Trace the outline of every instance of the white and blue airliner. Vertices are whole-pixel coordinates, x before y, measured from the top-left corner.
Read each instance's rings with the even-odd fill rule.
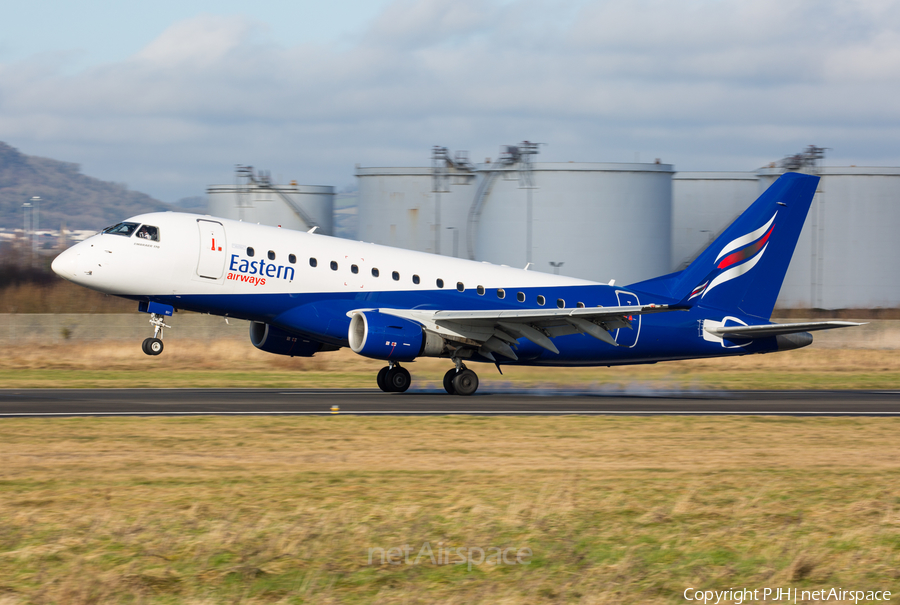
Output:
[[[279,355],[307,356],[348,346],[356,354],[388,362],[377,374],[377,385],[386,392],[405,392],[411,384],[410,372],[400,365],[424,356],[446,358],[453,364],[444,377],[444,387],[450,394],[471,395],[478,389],[478,376],[466,364],[481,362],[535,366],[607,366],[776,352],[810,345],[810,331],[856,325],[848,322],[773,324],[770,317],[818,183],[818,177],[789,172],[781,177],[683,271],[625,286],[608,284],[211,217],[171,212],[145,214],[129,218],[64,251],[53,261],[52,270],[67,280],[98,291],[138,301],[139,310],[150,314],[155,336],[145,339],[142,350],[149,355],[161,354],[164,323],[177,309],[250,320],[250,342],[259,349]]]

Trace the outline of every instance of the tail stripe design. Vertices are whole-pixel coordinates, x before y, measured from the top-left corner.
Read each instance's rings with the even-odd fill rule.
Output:
[[[751,233],[738,238],[734,240],[724,247],[715,260],[716,264],[725,255],[757,239],[769,230],[769,229],[773,224],[778,213],[776,212],[766,224]]]
[[[765,235],[765,236],[755,243],[729,255],[722,260],[717,266],[718,269],[724,269],[751,257],[764,247],[770,236],[774,228],[774,224]]]
[[[708,279],[707,281],[700,285],[695,288],[691,293],[688,299],[688,301],[702,294],[709,283]]]
[[[761,252],[747,262],[729,269],[721,273],[713,279],[705,290],[701,299],[718,285],[726,282],[745,274],[755,266],[763,256],[768,245],[763,247]]]

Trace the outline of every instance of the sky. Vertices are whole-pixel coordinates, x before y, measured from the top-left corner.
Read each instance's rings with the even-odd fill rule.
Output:
[[[151,4],[105,0],[86,3],[36,0],[6,4],[0,31],[0,139],[25,153],[78,163],[86,175],[125,184],[167,202],[204,194],[207,185],[233,182],[235,163],[269,170],[277,181],[352,188],[355,166],[429,166],[432,145],[468,151],[472,160],[496,157],[500,146],[528,140],[542,143],[538,162],[651,162],[658,158],[680,170],[753,170],[813,144],[829,148],[826,165],[900,166],[900,3],[893,0],[757,0],[753,2],[724,0],[334,0],[327,2],[160,0]]]

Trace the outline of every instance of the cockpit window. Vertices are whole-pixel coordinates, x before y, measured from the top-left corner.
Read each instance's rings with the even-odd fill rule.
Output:
[[[126,237],[130,237],[138,227],[140,223],[126,222],[122,222],[107,228],[101,232],[105,234],[110,234],[121,235]]]
[[[156,226],[144,225],[137,230],[136,237],[152,241],[159,241],[159,230]]]

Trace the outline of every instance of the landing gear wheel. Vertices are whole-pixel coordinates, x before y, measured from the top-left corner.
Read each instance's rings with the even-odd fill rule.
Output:
[[[452,381],[452,385],[457,395],[469,396],[475,393],[479,384],[478,378],[474,371],[466,369],[458,372]]]
[[[386,366],[377,372],[376,381],[378,386],[382,391],[386,392],[390,392],[386,380],[386,376],[390,368]]]
[[[142,345],[142,349],[144,353],[148,355],[155,356],[161,354],[163,350],[163,341],[157,338],[148,338],[143,341]]]
[[[410,373],[406,369],[399,366],[395,366],[387,372],[385,379],[386,384],[390,390],[390,392],[405,392],[410,387],[411,381]]]
[[[456,368],[452,368],[447,371],[443,378],[443,386],[445,390],[448,394],[453,395],[457,393],[453,385],[453,380],[456,376],[458,372],[457,372]]]

